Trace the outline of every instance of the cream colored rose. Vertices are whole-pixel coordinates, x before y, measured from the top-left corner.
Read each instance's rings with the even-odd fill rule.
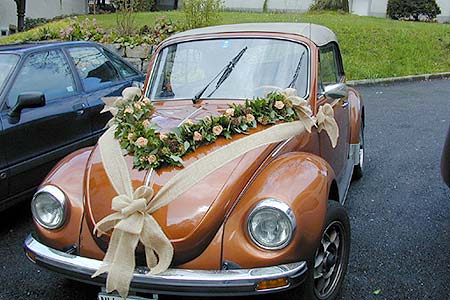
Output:
[[[164,133],[160,133],[159,137],[161,141],[163,141],[167,139],[168,137],[168,135]]]
[[[212,122],[212,120],[210,116],[205,116],[207,117],[203,117],[205,118],[203,119],[206,124],[211,124]]]
[[[285,104],[281,101],[276,101],[274,105],[275,107],[276,108],[280,110],[284,108]]]
[[[127,139],[130,141],[134,139],[134,133],[130,133],[127,135]]]
[[[151,154],[153,155],[149,155],[147,159],[147,160],[149,163],[153,163],[156,162],[157,159],[155,155]]]
[[[144,127],[145,128],[146,128],[150,127],[151,123],[148,119],[147,119],[143,121],[142,124]]]
[[[148,140],[147,139],[143,137],[140,137],[136,140],[135,145],[139,148],[141,148],[146,146],[148,142]]]
[[[197,141],[202,141],[203,137],[202,134],[197,131],[195,131],[194,133],[193,140],[199,142]]]
[[[142,109],[140,108],[142,108],[140,103],[138,102],[136,103],[134,103],[134,105],[135,109],[140,110]]]
[[[223,130],[223,127],[220,125],[216,125],[218,126],[214,126],[212,130],[214,134],[215,135],[217,136],[221,134]]]
[[[193,120],[188,119],[183,123],[186,125],[191,126],[195,124],[191,121]]]
[[[246,121],[249,123],[253,122],[254,120],[255,122],[255,117],[251,114],[247,114],[246,117]]]
[[[230,116],[234,116],[235,111],[234,108],[228,108],[227,110],[226,108],[225,115]]]
[[[124,113],[129,113],[130,114],[134,112],[134,110],[132,108],[128,107],[126,109],[125,107]]]

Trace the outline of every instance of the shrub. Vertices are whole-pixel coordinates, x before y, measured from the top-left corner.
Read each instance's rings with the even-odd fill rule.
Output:
[[[429,21],[435,19],[441,12],[439,7],[435,0],[389,0],[387,8],[387,15],[391,18],[397,20],[415,20],[413,21],[425,20]]]
[[[111,2],[114,6],[120,10],[129,9],[130,9],[136,12],[139,11],[150,11],[153,7],[155,3],[155,0],[112,0]]]
[[[349,4],[348,0],[316,0],[314,4],[311,6],[310,10],[342,10],[346,12],[349,12]]]
[[[50,22],[50,19],[42,18],[25,18],[24,25],[24,31],[26,31],[36,27],[47,23]]]
[[[220,14],[219,14],[222,9],[222,0],[184,0],[182,1],[185,18],[185,25],[186,29],[190,29],[207,26],[212,24],[216,22],[219,18]]]
[[[99,27],[97,24],[96,19],[91,20],[87,18],[83,21],[79,22],[77,17],[72,17],[74,18],[69,18],[70,24],[65,28],[60,31],[59,37],[63,40],[68,40],[72,41],[79,40],[86,40],[99,41],[103,40],[105,36],[105,32],[103,28]]]

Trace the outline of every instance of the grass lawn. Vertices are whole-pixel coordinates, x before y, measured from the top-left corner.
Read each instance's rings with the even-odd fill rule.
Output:
[[[255,22],[309,22],[326,26],[333,30],[337,35],[340,44],[348,79],[379,78],[450,71],[450,24],[444,24],[409,22],[403,22],[387,19],[329,12],[309,13],[303,14],[283,13],[223,12],[217,24],[225,24]],[[152,26],[157,18],[164,15],[173,20],[183,22],[184,14],[178,10],[168,12],[135,13],[135,20],[138,28],[145,24]],[[116,22],[115,14],[95,16],[98,22],[102,27],[113,30]],[[4,39],[0,39],[0,43],[12,42],[15,38],[24,39],[18,34]],[[50,25],[60,28],[65,27],[68,21],[60,21]]]

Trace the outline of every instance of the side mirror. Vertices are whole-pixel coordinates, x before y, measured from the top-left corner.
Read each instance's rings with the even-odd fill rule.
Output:
[[[18,97],[16,105],[12,108],[8,115],[9,115],[10,118],[16,119],[20,118],[20,114],[22,109],[26,108],[30,108],[41,107],[45,105],[45,97],[43,93],[41,92],[27,92],[25,93],[21,93]]]
[[[343,98],[348,96],[348,86],[343,83],[339,83],[335,84],[329,85],[324,88],[325,89],[324,93],[325,97],[331,98],[334,99],[338,99]]]

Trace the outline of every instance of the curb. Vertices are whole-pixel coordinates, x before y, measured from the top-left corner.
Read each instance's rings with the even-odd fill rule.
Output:
[[[351,80],[347,81],[346,83],[351,86],[364,86],[380,84],[384,84],[400,82],[406,82],[417,81],[437,79],[443,79],[450,78],[450,72],[441,72],[443,73],[428,74],[414,75],[398,77],[385,78],[375,79]]]

